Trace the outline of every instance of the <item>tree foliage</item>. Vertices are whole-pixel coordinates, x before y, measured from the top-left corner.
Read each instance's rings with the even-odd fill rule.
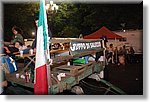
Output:
[[[77,37],[81,34],[86,35],[91,33],[97,30],[103,26],[105,26],[111,30],[121,30],[122,28],[122,24],[125,24],[124,28],[128,29],[132,28],[136,29],[137,28],[141,28],[142,30],[143,17],[143,13],[142,8],[143,10],[143,4],[91,4],[71,3],[59,3],[59,9],[55,12],[47,12],[48,14],[48,25],[51,30],[53,37]],[[38,15],[39,9],[39,3],[29,3],[27,4],[4,4],[4,33],[5,33],[4,37],[8,39],[12,34],[11,29],[13,25],[19,26],[19,27],[23,29],[24,33],[24,38],[28,38],[32,37],[31,32],[35,30],[34,21],[34,15]]]
[[[11,29],[14,25],[20,27],[23,31],[23,37],[26,38],[32,37],[31,34],[31,32],[35,30],[34,24],[33,19],[34,21],[34,17],[33,17],[35,13],[36,13],[38,8],[36,7],[39,7],[38,4],[34,3],[36,4],[22,4],[18,3],[20,4],[4,4],[4,31],[5,35],[4,36],[5,40],[9,40],[11,39],[13,35],[11,31]]]

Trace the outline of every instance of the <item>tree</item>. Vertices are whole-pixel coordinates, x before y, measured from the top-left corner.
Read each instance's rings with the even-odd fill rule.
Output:
[[[35,29],[34,24],[34,15],[37,11],[38,4],[36,3],[34,4],[4,4],[4,31],[5,35],[4,36],[4,40],[10,41],[11,40],[13,35],[11,31],[11,28],[15,25],[19,27],[23,30],[23,36],[24,38],[28,38],[32,37],[31,32],[35,30],[34,27]]]
[[[59,10],[55,13],[51,15],[50,19],[47,21],[49,21],[49,25],[52,31],[53,35],[53,36],[58,37],[75,37],[80,34],[80,30],[79,30],[78,26],[80,23],[80,19],[78,19],[78,14],[77,16],[78,12],[77,14],[78,9],[76,5],[72,4],[67,4],[61,3],[59,6]]]
[[[55,12],[51,13],[48,13],[48,25],[51,30],[53,37],[78,37],[81,33],[84,36],[93,32],[94,32],[103,26],[105,26],[111,30],[121,30],[122,28],[120,24],[125,22],[125,29],[137,28],[141,28],[142,30],[142,17],[143,11],[142,13],[143,3],[139,4],[92,4],[72,3],[64,3],[62,2],[57,5],[59,5],[59,9]],[[9,40],[12,35],[11,29],[13,25],[16,25],[22,28],[24,32],[24,38],[28,38],[32,37],[31,32],[35,30],[34,23],[34,16],[38,15],[39,9],[39,3],[29,3],[27,4],[4,4],[4,27],[5,39],[9,38]]]

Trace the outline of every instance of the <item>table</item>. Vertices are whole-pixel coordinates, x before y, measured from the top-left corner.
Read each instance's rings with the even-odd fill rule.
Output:
[[[20,56],[20,54],[18,54],[14,56],[24,59],[27,58],[30,60],[27,65],[22,69],[25,69],[20,72],[21,74],[24,73],[24,72],[32,62],[35,63],[34,58],[35,60],[35,54],[23,54],[23,56]]]
[[[15,84],[27,87],[32,88],[34,88],[34,82],[33,84],[31,79],[27,84],[25,80],[26,79],[20,78],[17,79],[16,76],[17,73],[20,73],[20,70],[18,70],[18,71],[11,74],[6,74],[6,80],[12,83],[13,84]],[[20,74],[20,76],[22,75],[24,74]]]
[[[18,71],[15,72],[11,74],[6,74],[6,77],[7,81],[8,81],[14,84],[23,86],[31,88],[34,88],[34,83],[33,85],[32,80],[29,81],[31,82],[26,83],[25,79],[21,78],[22,77],[16,78],[16,74],[20,73],[19,74],[19,76],[24,75],[24,71],[27,70],[28,67],[32,62],[35,63],[34,58],[35,60],[35,54],[30,55],[32,54],[23,54],[23,56],[20,56],[20,53],[16,52],[15,55],[15,56],[23,59],[28,58],[30,60],[26,66],[22,68],[18,68]],[[30,79],[31,79],[31,75],[30,74]]]

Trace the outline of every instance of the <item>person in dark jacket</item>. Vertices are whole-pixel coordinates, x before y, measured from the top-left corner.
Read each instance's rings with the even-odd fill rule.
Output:
[[[35,38],[33,42],[31,48],[32,46],[32,50],[33,48],[35,53],[36,52],[36,48],[37,36],[38,23],[38,19],[40,18],[36,17],[35,18],[34,22],[35,21],[36,30],[35,34]],[[52,38],[52,34],[50,29],[48,29],[48,35],[51,39]]]

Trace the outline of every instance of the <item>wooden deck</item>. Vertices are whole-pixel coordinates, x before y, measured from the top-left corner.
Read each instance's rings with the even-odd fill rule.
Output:
[[[79,53],[71,54],[71,53],[67,55],[63,56],[59,56],[55,57],[55,56],[51,59],[53,59],[53,65],[49,66],[52,68],[50,70],[51,74],[47,76],[50,77],[52,86],[49,89],[49,94],[54,94],[62,92],[62,91],[67,89],[71,89],[71,87],[77,84],[79,84],[79,81],[90,75],[95,72],[100,72],[103,68],[100,64],[99,62],[92,61],[86,64],[80,64],[67,66],[67,62],[72,59],[77,58],[84,56],[88,56],[97,52],[98,51],[95,47],[95,50],[91,50],[85,51],[85,50]],[[7,74],[6,76],[8,81],[9,81],[17,85],[17,84],[20,85],[27,87],[34,88],[34,84],[30,81],[31,82],[26,83],[25,79],[19,78],[17,80],[16,76],[16,73],[20,73],[20,75],[24,74],[24,66],[22,66],[18,71],[12,74]],[[60,54],[65,52],[69,50],[51,50],[50,53],[55,55],[56,54]],[[35,56],[35,54],[31,55],[29,54],[25,54],[22,56],[21,56],[18,54],[16,54],[16,56],[24,58],[26,57],[29,58],[31,56]],[[65,73],[66,76],[61,78],[61,80],[58,80],[57,75],[60,73]],[[79,41],[83,42],[83,39],[79,39]],[[92,41],[90,40],[86,41],[88,42]],[[100,49],[104,50],[101,48],[100,48]],[[65,41],[67,40],[62,40]],[[57,39],[56,41],[58,41]]]

